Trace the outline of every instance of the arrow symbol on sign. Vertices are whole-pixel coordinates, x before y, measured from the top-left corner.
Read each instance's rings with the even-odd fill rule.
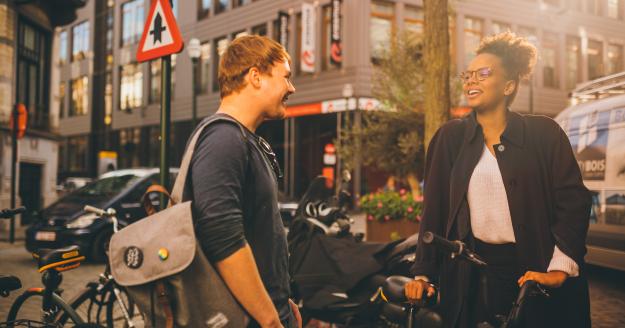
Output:
[[[154,43],[158,42],[162,43],[162,34],[166,29],[166,27],[162,25],[162,18],[161,16],[158,12],[157,15],[154,20],[154,28],[153,30],[149,32],[154,38]]]

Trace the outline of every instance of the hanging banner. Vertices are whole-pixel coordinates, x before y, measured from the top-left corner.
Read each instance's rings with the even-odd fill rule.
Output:
[[[315,69],[315,6],[311,4],[305,3],[302,6],[302,33],[301,37],[302,43],[300,58],[301,67],[300,67],[302,72],[314,73]]]
[[[278,14],[278,22],[277,26],[278,30],[278,35],[277,39],[280,44],[286,49],[288,49],[288,41],[289,19],[289,15],[287,12],[281,11]]]
[[[340,68],[342,61],[342,54],[341,31],[341,4],[342,0],[332,0],[331,15],[331,51],[330,56],[332,64]]]

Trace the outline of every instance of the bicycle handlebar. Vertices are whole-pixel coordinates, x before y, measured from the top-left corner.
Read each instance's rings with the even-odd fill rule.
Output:
[[[98,216],[111,217],[116,215],[116,211],[114,209],[110,208],[106,211],[89,205],[84,206],[84,211],[98,215]]]
[[[0,218],[7,219],[11,218],[18,214],[24,213],[26,210],[26,208],[24,206],[13,209],[6,209],[0,210]]]
[[[488,264],[471,250],[467,248],[463,242],[458,240],[450,241],[429,231],[426,231],[423,236],[423,242],[427,244],[431,244],[447,252],[451,253],[452,258],[458,256],[478,266],[485,266]]]

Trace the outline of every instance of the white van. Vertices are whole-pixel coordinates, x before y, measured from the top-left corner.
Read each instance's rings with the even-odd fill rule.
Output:
[[[590,226],[587,241],[588,253],[585,260],[589,263],[625,271],[625,72],[581,84],[571,93],[571,105],[555,118],[568,135],[583,176],[584,182],[593,195]]]

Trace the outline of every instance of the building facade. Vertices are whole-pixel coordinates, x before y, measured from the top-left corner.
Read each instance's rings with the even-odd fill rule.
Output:
[[[247,34],[267,35],[283,43],[293,58],[294,83],[298,91],[289,100],[288,119],[266,123],[257,131],[271,142],[286,174],[280,188],[287,194],[298,196],[304,192],[309,181],[324,170],[324,150],[337,136],[337,123],[345,113],[344,89],[350,89],[349,109],[357,120],[361,110],[377,106],[372,94],[372,75],[381,50],[388,46],[390,31],[409,30],[420,34],[423,30],[423,0],[338,0],[340,11],[333,11],[331,0],[173,0],[178,24],[186,43],[193,37],[201,41],[201,55],[196,69],[197,79],[192,81],[193,64],[185,51],[172,58],[172,165],[178,165],[192,126],[192,98],[196,87],[199,118],[215,113],[219,104],[219,94],[216,80],[219,55],[235,37]],[[106,167],[101,163],[115,163],[109,167],[158,166],[159,134],[160,61],[137,64],[135,56],[150,0],[94,0],[92,6],[80,10],[75,24],[56,30],[54,66],[59,78],[51,83],[52,97],[50,112],[59,113],[59,131],[63,138],[59,145],[59,172],[61,176],[84,175],[95,176]],[[523,85],[512,108],[516,111],[554,116],[567,106],[567,94],[577,83],[623,70],[625,66],[625,0],[451,0],[450,26],[452,59],[458,72],[466,67],[481,39],[493,33],[508,30],[530,37],[540,50],[540,58],[531,81]],[[375,180],[376,175],[363,173],[356,171],[357,190],[365,192],[384,182]],[[334,47],[340,38],[340,53]]]
[[[21,217],[22,223],[26,223],[33,213],[56,199],[56,184],[58,164],[58,119],[51,111],[50,101],[51,95],[49,88],[54,78],[51,74],[52,43],[55,27],[73,22],[76,9],[85,5],[86,0],[66,0],[44,1],[22,0],[0,0],[0,69],[0,208],[10,207],[12,176],[12,136],[9,123],[13,111],[18,103],[24,105],[28,114],[27,128],[24,137],[18,140],[18,152],[16,168],[16,204],[26,206],[29,212]],[[4,229],[4,223],[0,223],[0,230]]]

